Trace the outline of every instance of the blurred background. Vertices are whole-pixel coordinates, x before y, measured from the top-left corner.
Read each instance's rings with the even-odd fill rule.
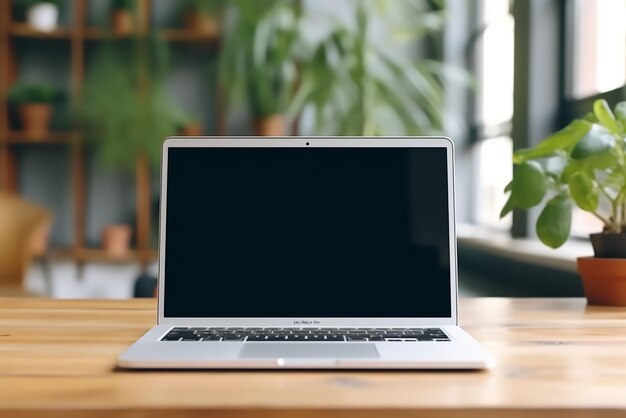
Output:
[[[0,295],[45,295],[61,298],[121,298],[152,295],[156,266],[160,143],[167,135],[416,135],[443,134],[455,140],[457,157],[457,217],[459,224],[459,258],[461,295],[526,296],[582,296],[582,287],[576,272],[575,257],[592,254],[587,235],[602,228],[596,220],[580,210],[574,214],[573,239],[558,250],[544,249],[534,237],[535,211],[498,218],[506,197],[503,191],[512,176],[512,150],[531,146],[588,111],[593,100],[604,97],[612,104],[624,99],[626,76],[626,0],[178,0],[1,0],[0,5]]]

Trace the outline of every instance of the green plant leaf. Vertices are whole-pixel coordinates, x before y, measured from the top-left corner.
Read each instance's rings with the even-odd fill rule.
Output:
[[[589,157],[582,161],[583,165],[586,170],[591,172],[596,169],[603,170],[611,167],[615,167],[619,165],[617,152],[614,152],[616,148],[612,148],[609,152],[593,155]]]
[[[553,249],[560,247],[566,241],[570,234],[572,217],[572,207],[570,202],[568,196],[564,194],[560,194],[549,200],[539,216],[536,225],[536,231],[538,236],[542,243]]]
[[[571,158],[578,160],[582,160],[595,155],[601,154],[608,151],[615,146],[615,139],[607,129],[602,126],[594,123],[589,131],[575,146],[571,153]]]
[[[502,218],[509,214],[514,208],[515,210],[515,205],[511,196],[510,195],[502,210],[500,214],[500,218]]]
[[[589,112],[583,117],[583,121],[584,120],[591,123],[599,123],[599,121],[598,119],[593,112]]]
[[[534,161],[528,161],[516,167],[513,178],[511,188],[511,194],[507,203],[501,213],[500,217],[504,217],[507,214],[514,208],[528,209],[540,203],[545,195],[547,187],[545,174],[540,164]]]
[[[582,161],[574,160],[570,160],[567,165],[564,169],[561,178],[561,183],[569,184],[572,177],[580,172],[585,172],[586,168]]]
[[[626,101],[622,101],[617,104],[614,109],[615,111],[615,116],[622,124],[626,125]]]
[[[526,161],[551,155],[560,150],[568,151],[572,148],[588,133],[591,128],[592,124],[585,120],[575,120],[559,131],[551,135],[533,148],[527,149],[520,149],[514,153],[513,160],[514,164],[520,164]]]
[[[612,133],[615,135],[619,135],[621,130],[620,129],[614,115],[605,99],[599,99],[594,102],[593,107],[594,113],[598,119],[601,125],[608,129]]]
[[[598,208],[599,200],[599,191],[593,179],[588,174],[581,172],[572,176],[569,182],[571,196],[579,207],[584,210],[589,212],[593,212]]]

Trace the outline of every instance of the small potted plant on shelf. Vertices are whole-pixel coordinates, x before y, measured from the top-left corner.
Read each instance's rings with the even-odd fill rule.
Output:
[[[172,104],[171,108],[172,112],[172,117],[174,118],[176,129],[176,134],[184,136],[201,136],[203,132],[203,127],[200,118],[192,116],[180,107]]]
[[[48,133],[53,110],[53,103],[56,97],[55,89],[51,86],[46,84],[19,84],[13,87],[9,95],[9,101],[18,108],[18,113],[24,133],[29,139],[44,139]]]
[[[612,111],[606,101],[601,99],[593,103],[593,111],[581,119],[576,119],[563,129],[550,136],[533,148],[519,150],[514,153],[513,160],[515,167],[513,179],[505,189],[510,195],[501,213],[502,217],[514,209],[529,209],[543,203],[543,208],[536,222],[536,231],[541,242],[552,248],[560,247],[570,236],[573,205],[592,214],[602,222],[603,230],[590,235],[595,257],[582,257],[577,260],[578,271],[582,278],[586,296],[590,304],[626,306],[626,102],[618,103]]]
[[[37,31],[50,32],[56,29],[58,25],[60,0],[19,0],[16,4],[17,8],[24,10],[27,24]]]
[[[183,20],[186,28],[193,32],[200,33],[207,36],[216,36],[219,32],[219,17],[223,7],[222,0],[186,0],[183,6]]]
[[[126,36],[131,34],[134,28],[134,15],[136,8],[136,0],[113,0],[111,4],[111,12],[110,16],[113,33],[118,36]]]
[[[127,255],[130,251],[130,245],[132,233],[131,226],[122,224],[117,225],[113,225],[108,225],[102,229],[102,246],[105,251],[112,256],[119,257]]]

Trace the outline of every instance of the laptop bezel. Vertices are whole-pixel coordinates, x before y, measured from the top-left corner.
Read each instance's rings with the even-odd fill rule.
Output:
[[[455,182],[454,163],[454,144],[449,138],[432,136],[426,137],[310,137],[239,137],[168,137],[162,145],[160,218],[158,273],[158,301],[157,324],[162,325],[213,326],[353,326],[378,326],[382,327],[402,326],[458,325],[458,283],[456,233],[456,211],[454,187]],[[167,206],[167,186],[168,150],[172,148],[223,148],[406,148],[445,148],[447,153],[450,275],[450,297],[451,315],[447,317],[373,318],[364,317],[334,318],[291,317],[271,318],[245,317],[238,318],[226,317],[166,317],[164,312],[165,272],[165,254]]]

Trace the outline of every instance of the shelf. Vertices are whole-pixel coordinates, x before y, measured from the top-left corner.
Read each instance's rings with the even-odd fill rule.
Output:
[[[78,132],[51,132],[42,138],[33,138],[20,131],[10,131],[6,142],[10,144],[68,144],[79,137]]]
[[[159,29],[158,31],[166,41],[175,42],[183,42],[200,43],[217,44],[219,40],[219,35],[213,34],[207,34],[182,28],[169,28],[167,29]],[[125,35],[114,35],[109,29],[105,28],[92,27],[86,29],[84,33],[84,39],[94,41],[112,39],[129,39],[133,37],[133,34]]]
[[[48,39],[69,39],[72,34],[72,30],[63,27],[59,27],[50,32],[42,31],[37,30],[28,24],[24,23],[13,23],[10,28],[9,32],[12,36],[19,37],[29,38]]]
[[[148,263],[156,261],[158,256],[157,251],[153,250],[131,250],[126,254],[120,255],[112,254],[102,249],[94,248],[84,248],[82,249],[59,249],[50,251],[52,258],[56,260],[71,261],[82,263],[96,263],[117,264],[140,263]]]
[[[112,32],[109,28],[91,27],[92,28],[86,28],[84,32],[84,38],[87,40],[105,40],[113,38],[114,39],[128,39],[132,38],[133,34],[123,35],[117,35]]]
[[[186,29],[180,28],[182,29],[171,28],[173,29],[162,29],[161,33],[162,33],[165,40],[173,42],[202,42],[214,44],[217,44],[220,38],[218,34],[205,33],[193,31]]]

